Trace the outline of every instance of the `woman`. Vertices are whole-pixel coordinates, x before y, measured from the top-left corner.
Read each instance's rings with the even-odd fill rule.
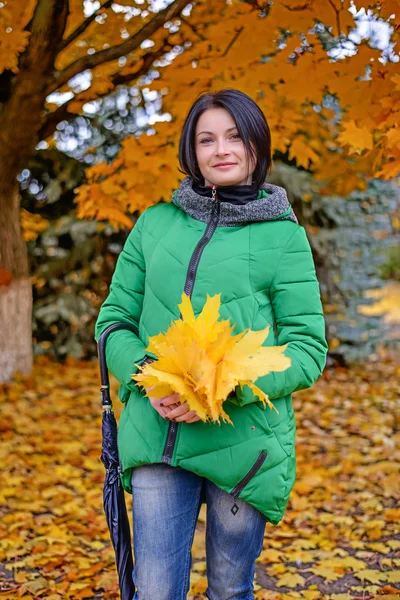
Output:
[[[291,393],[311,386],[320,376],[325,365],[327,349],[323,311],[312,255],[304,228],[299,225],[282,187],[263,183],[271,166],[270,131],[262,111],[251,98],[237,90],[228,89],[200,96],[189,111],[180,139],[179,160],[186,176],[168,203],[153,205],[140,216],[118,260],[108,297],[102,306],[96,326],[96,339],[112,323],[124,322],[137,328],[138,336],[128,330],[113,331],[107,343],[106,358],[109,369],[121,383],[119,397],[125,404],[121,415],[118,438],[124,490],[133,494],[134,582],[137,588],[135,600],[184,600],[189,589],[193,535],[202,502],[207,503],[206,550],[208,587],[205,595],[211,600],[247,600],[252,598],[255,561],[261,552],[266,521],[276,525],[282,519],[295,478],[295,422]],[[247,386],[230,394],[223,406],[235,425],[204,422],[175,395],[158,400],[151,397],[151,389],[143,390],[130,378],[139,365],[157,358],[145,352],[149,337],[167,329],[172,321],[180,317],[178,306],[183,291],[190,295],[196,313],[200,312],[208,295],[221,294],[221,319],[230,318],[237,333],[249,327],[255,331],[271,325],[265,345],[288,345],[284,353],[292,359],[288,370],[270,373],[256,381],[277,407],[279,414],[263,406]]]

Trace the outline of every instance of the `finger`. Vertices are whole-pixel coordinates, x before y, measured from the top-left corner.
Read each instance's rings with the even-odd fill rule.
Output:
[[[197,416],[196,412],[194,410],[190,410],[184,414],[175,418],[176,421],[188,421],[192,419],[193,417]]]
[[[167,414],[176,408],[182,405],[178,404],[174,404],[172,405],[168,406],[170,407],[165,407],[166,413],[167,411]]]
[[[160,399],[150,397],[149,399],[152,406],[165,418],[166,418],[171,411],[173,409],[181,405],[177,404],[173,405],[170,407],[162,407],[160,403]]]
[[[179,403],[179,394],[176,393],[169,396],[166,396],[160,399],[162,403],[164,406],[168,406],[174,404]]]
[[[188,423],[192,423],[200,420],[202,419],[198,416],[195,416],[195,417],[185,422],[187,422]]]
[[[188,412],[188,407],[186,403],[184,403],[169,412],[168,417],[171,419],[173,419],[184,414]]]

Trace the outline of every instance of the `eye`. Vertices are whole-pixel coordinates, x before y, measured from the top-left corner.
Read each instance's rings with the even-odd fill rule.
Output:
[[[198,143],[202,144],[214,141],[210,138],[204,138]],[[241,139],[241,138],[240,134],[232,134],[231,138],[238,139],[238,140]]]

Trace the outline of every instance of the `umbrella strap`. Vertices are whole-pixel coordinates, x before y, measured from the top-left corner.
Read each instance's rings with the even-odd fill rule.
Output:
[[[118,330],[125,329],[129,330],[139,337],[138,331],[137,327],[125,322],[118,323],[115,323],[107,327],[101,334],[98,341],[98,352],[100,371],[101,386],[100,390],[103,407],[112,405],[109,393],[109,388],[110,386],[108,370],[106,362],[105,349],[107,340],[110,334]]]

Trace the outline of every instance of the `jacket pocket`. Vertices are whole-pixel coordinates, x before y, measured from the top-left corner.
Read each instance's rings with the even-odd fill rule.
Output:
[[[295,444],[296,422],[294,412],[292,408],[288,412],[287,417],[281,421],[282,422],[272,428],[272,430],[278,443],[287,456],[290,457],[294,454],[295,450]]]
[[[280,447],[287,457],[291,456],[293,452],[292,432],[295,427],[295,420],[293,408],[287,410],[285,401],[282,398],[280,401],[279,412],[284,414],[283,418],[277,424],[269,420],[268,415],[269,408],[262,406],[260,402],[255,403],[258,409],[262,412],[263,418]]]
[[[267,452],[263,449],[259,454],[255,462],[250,469],[246,474],[235,486],[230,493],[235,499],[235,501],[231,509],[231,511],[235,516],[238,511],[240,507],[235,503],[244,488],[249,482],[256,474],[259,470],[265,461],[267,457]]]

